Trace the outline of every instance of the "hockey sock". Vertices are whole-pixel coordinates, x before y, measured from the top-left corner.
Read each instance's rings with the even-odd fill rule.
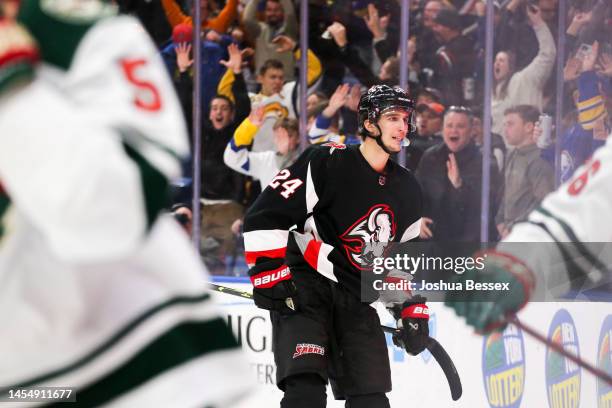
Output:
[[[390,408],[389,401],[385,393],[372,393],[374,394],[369,394],[353,396],[348,396],[345,404],[345,408]]]
[[[285,392],[280,404],[281,408],[326,408],[326,385],[324,381],[319,375],[311,373],[304,373],[291,376],[285,379]]]

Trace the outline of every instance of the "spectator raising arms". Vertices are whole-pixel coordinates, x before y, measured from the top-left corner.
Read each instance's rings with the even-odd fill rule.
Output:
[[[282,118],[277,120],[273,127],[275,147],[274,151],[253,152],[249,151],[255,137],[264,120],[265,107],[259,107],[251,112],[251,113],[236,130],[234,136],[225,149],[224,158],[225,164],[236,171],[260,180],[262,187],[267,186],[272,179],[279,171],[291,165],[298,158],[299,136],[299,125],[296,119]]]
[[[326,107],[317,115],[313,124],[309,128],[308,135],[308,139],[311,144],[319,144],[331,141],[339,143],[343,143],[346,137],[339,134],[338,126],[339,116],[338,112],[342,107],[346,105],[351,87],[348,83],[339,86],[331,97]]]
[[[492,106],[492,114],[493,118],[492,131],[498,134],[502,134],[504,112],[509,107],[521,104],[531,105],[541,110],[543,106],[543,88],[551,73],[555,62],[556,50],[554,40],[550,30],[542,18],[540,9],[530,4],[527,8],[528,18],[538,40],[539,50],[537,55],[528,66],[519,72],[515,72],[516,62],[514,53],[507,51],[500,51],[495,58],[494,67],[494,84]]]
[[[225,7],[214,17],[212,3],[207,0],[200,0],[200,9],[202,25],[202,29],[207,30],[213,30],[220,34],[226,32],[237,15],[237,8],[238,0],[227,0]],[[194,5],[194,0],[190,0],[191,4],[191,16],[185,15],[176,0],[161,0],[167,18],[172,27],[182,23],[186,23],[193,27]]]
[[[173,28],[172,42],[165,47],[161,53],[167,68],[180,95],[183,108],[187,121],[191,124],[192,112],[192,87],[194,72],[191,38],[192,28],[186,24],[181,24]],[[227,48],[233,39],[227,34],[220,35],[215,31],[210,30],[203,38],[201,44],[201,62],[199,67],[202,78],[201,84],[202,104],[205,108],[204,112],[205,116],[210,103],[216,93],[216,87],[226,71],[220,61],[228,57]],[[181,92],[188,87],[188,94]]]
[[[259,93],[250,95],[252,108],[265,106],[264,122],[259,131],[261,134],[254,139],[252,151],[263,151],[274,150],[274,145],[272,128],[276,120],[281,117],[297,118],[300,109],[298,94],[299,86],[297,80],[285,82],[284,71],[284,65],[278,60],[271,59],[266,61],[258,72],[257,81],[262,85]],[[321,63],[314,53],[308,50],[308,63],[307,82],[310,90],[316,89],[322,70]],[[224,75],[218,87],[218,93],[233,99],[238,96],[232,93],[231,86],[234,80],[234,74],[229,68]],[[296,47],[296,43],[289,37],[282,35],[277,37],[276,41],[279,51],[292,50]],[[299,58],[299,50],[294,53],[295,58]]]
[[[243,18],[243,23],[246,33],[252,40],[255,44],[255,68],[258,72],[267,60],[274,59],[282,62],[285,78],[290,81],[294,79],[294,69],[295,63],[292,53],[293,49],[278,51],[278,45],[275,41],[278,35],[282,35],[290,37],[293,41],[297,41],[298,31],[297,19],[292,1],[288,0],[266,0],[265,4],[264,21],[257,21],[256,17],[257,7],[260,0],[251,0],[245,8]]]

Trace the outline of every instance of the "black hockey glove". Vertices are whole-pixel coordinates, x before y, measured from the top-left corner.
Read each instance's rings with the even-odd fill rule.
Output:
[[[393,335],[393,341],[396,346],[404,348],[410,355],[418,355],[426,348],[429,337],[429,330],[428,326],[429,314],[429,310],[426,304],[426,298],[418,295],[408,301],[404,302],[401,308],[398,308],[396,315],[397,321],[397,327],[400,329],[398,333]]]
[[[253,285],[253,298],[256,305],[260,308],[268,310],[275,311],[285,314],[289,314],[296,311],[296,287],[292,279],[290,270],[282,259],[268,259],[260,261],[253,267],[249,271],[250,278]]]

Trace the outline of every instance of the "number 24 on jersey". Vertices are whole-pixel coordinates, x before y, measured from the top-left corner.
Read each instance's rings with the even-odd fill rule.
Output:
[[[285,199],[289,199],[303,183],[303,181],[297,178],[289,179],[291,175],[289,169],[283,169],[272,179],[269,185],[272,189],[277,189],[279,186],[282,187],[282,191],[280,193]]]

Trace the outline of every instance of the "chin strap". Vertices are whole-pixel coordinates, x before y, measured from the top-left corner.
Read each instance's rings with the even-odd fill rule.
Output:
[[[380,136],[376,137],[374,137],[377,143],[387,154],[392,155],[395,153],[393,152],[392,152],[386,147],[382,141],[382,137]]]
[[[387,148],[382,141],[382,132],[380,128],[377,123],[374,123],[374,125],[378,131],[379,135],[378,136],[374,136],[369,133],[371,132],[367,132],[367,137],[372,137],[383,150],[385,152],[390,155],[391,155],[395,154]]]

